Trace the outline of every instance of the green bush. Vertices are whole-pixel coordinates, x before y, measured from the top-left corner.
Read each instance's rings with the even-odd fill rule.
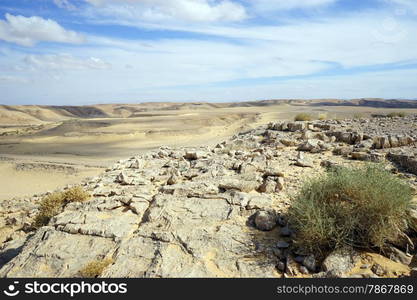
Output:
[[[307,250],[322,253],[338,248],[347,246],[365,248],[375,248],[383,249],[387,242],[397,241],[407,228],[407,208],[412,198],[412,190],[410,186],[378,165],[368,165],[358,168],[349,168],[341,167],[333,168],[319,178],[312,179],[305,184],[294,200],[292,206],[289,210],[289,222],[296,232],[296,244]]]
[[[108,266],[114,262],[112,258],[105,258],[107,259],[93,261],[87,264],[79,273],[82,278],[95,278],[99,277]]]
[[[58,214],[62,211],[62,207],[67,203],[74,202],[81,202],[85,201],[89,199],[90,195],[80,187],[74,187],[62,192],[57,192],[50,194],[43,198],[40,204],[39,211],[35,218],[33,226],[35,229],[44,226],[48,224],[51,218]]]
[[[296,121],[309,121],[313,120],[313,118],[311,114],[303,113],[299,113],[301,114],[297,114],[294,119]]]

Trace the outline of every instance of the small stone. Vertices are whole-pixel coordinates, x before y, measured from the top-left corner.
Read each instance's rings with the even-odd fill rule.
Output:
[[[314,167],[313,163],[309,161],[304,159],[305,160],[297,159],[295,163],[296,166],[303,167],[308,167],[312,168]]]
[[[273,248],[272,251],[274,255],[280,259],[284,259],[286,254],[285,253],[284,254],[285,250],[282,250],[277,248]]]
[[[281,226],[286,226],[287,222],[285,218],[285,217],[280,215],[280,216],[277,217],[277,223]]]
[[[309,139],[311,140],[308,140],[304,143],[300,145],[297,149],[299,151],[313,152],[317,152],[320,151],[319,141],[314,139]]]
[[[132,180],[128,179],[128,178],[122,171],[116,178],[116,182],[121,184],[122,185],[130,185],[132,182]]]
[[[277,265],[277,269],[282,272],[284,272],[286,268],[286,266],[284,262],[280,261]]]
[[[284,187],[285,181],[283,177],[279,177],[276,182],[276,190],[277,192],[280,191],[284,190]]]
[[[277,247],[280,249],[285,249],[289,247],[289,243],[288,243],[284,241],[278,241],[277,243]]]
[[[352,269],[356,258],[356,254],[353,250],[347,249],[339,249],[334,251],[329,255],[325,259],[322,264],[322,269],[326,272],[332,271],[336,274],[341,274],[346,273]]]
[[[304,260],[304,257],[302,256],[296,256],[294,259],[296,262],[302,264]]]
[[[262,211],[258,211],[255,216],[254,222],[257,229],[264,231],[271,231],[276,225],[276,215],[271,212]]]
[[[364,161],[368,161],[371,160],[371,156],[367,153],[363,152],[352,152],[351,155],[352,159]]]
[[[143,168],[144,164],[143,161],[136,159],[130,166],[130,168],[136,169],[140,169]]]
[[[384,276],[386,274],[386,270],[380,265],[378,264],[374,264],[371,269],[373,273],[377,275],[378,276]]]
[[[305,275],[309,274],[309,271],[305,266],[301,266],[299,269],[301,273]]]
[[[286,269],[285,273],[290,276],[295,276],[299,275],[299,269],[298,265],[293,259],[290,255],[287,255],[286,262]]]
[[[334,162],[329,160],[323,160],[320,164],[322,167],[327,168],[331,168],[337,166],[337,163]]]
[[[291,231],[288,226],[288,225],[284,227],[282,227],[280,232],[281,236],[285,237],[289,237],[291,235]]]
[[[306,257],[305,257],[303,261],[303,265],[310,271],[313,272],[315,272],[317,268],[317,263],[315,258],[314,255],[310,255]]]
[[[173,175],[168,179],[167,184],[169,185],[173,185],[178,183],[179,181],[179,180],[178,176],[174,175]]]
[[[197,160],[202,158],[206,158],[207,156],[207,154],[201,151],[187,151],[184,156],[185,159],[190,160]]]

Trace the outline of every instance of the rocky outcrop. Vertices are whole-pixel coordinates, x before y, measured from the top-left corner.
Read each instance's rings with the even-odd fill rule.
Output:
[[[165,147],[118,162],[104,173],[83,183],[83,188],[92,195],[91,200],[81,203],[70,203],[45,226],[33,232],[30,227],[42,195],[29,199],[3,202],[0,206],[1,237],[0,260],[0,277],[68,277],[79,276],[79,271],[90,262],[98,259],[111,258],[113,262],[101,276],[108,277],[259,277],[306,276],[322,271],[321,276],[341,276],[350,270],[354,263],[349,255],[334,253],[325,259],[322,266],[317,258],[294,247],[291,240],[294,233],[283,217],[290,203],[290,199],[306,178],[318,176],[330,166],[363,163],[360,161],[383,161],[388,148],[396,146],[409,149],[415,139],[412,132],[405,131],[406,139],[401,139],[397,130],[403,123],[402,118],[390,121],[400,123],[380,128],[380,119],[365,122],[354,120],[274,123],[241,133],[214,147],[186,148],[171,148]],[[389,152],[388,158],[413,172],[414,156]]]
[[[409,172],[417,175],[417,164],[416,149],[414,149],[409,151],[391,152],[388,154],[387,158],[402,168]]]

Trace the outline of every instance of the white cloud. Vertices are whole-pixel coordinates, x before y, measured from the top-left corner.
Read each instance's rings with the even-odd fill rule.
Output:
[[[246,0],[247,3],[258,11],[262,12],[281,11],[296,9],[309,9],[313,8],[320,7],[332,4],[339,0],[278,0],[274,1],[268,0]]]
[[[32,46],[41,41],[45,41],[67,43],[82,43],[84,40],[83,36],[73,31],[67,30],[62,27],[56,22],[50,19],[44,19],[37,16],[29,17],[19,16],[21,15],[16,16],[9,14],[5,15],[6,20],[0,20],[0,40],[2,40],[24,46]]]
[[[26,66],[30,66],[34,69],[44,69],[61,71],[68,70],[84,70],[88,69],[99,70],[109,69],[111,66],[110,64],[104,61],[99,58],[94,57],[84,58],[78,58],[68,54],[61,54],[57,55],[28,55],[24,58],[24,62]]]
[[[0,83],[26,83],[29,81],[26,79],[21,77],[11,76],[4,75],[0,76]]]
[[[235,62],[237,57],[242,57],[242,61],[229,67],[244,69],[248,65],[255,65],[260,70],[254,73],[252,68],[245,73],[252,75],[264,73],[267,77],[271,68],[278,70],[276,66],[285,64],[298,69],[303,63],[308,71],[312,61],[333,62],[347,68],[366,65],[383,64],[417,59],[417,45],[414,38],[417,34],[417,27],[415,21],[408,19],[396,18],[393,23],[384,13],[367,13],[347,17],[343,19],[335,18],[322,18],[320,22],[304,21],[278,26],[267,26],[251,25],[239,26],[205,25],[191,27],[178,25],[169,27],[165,24],[153,25],[128,23],[132,26],[143,26],[150,29],[167,29],[223,36],[240,41],[239,46],[230,44],[231,51],[223,52],[224,55],[230,55],[229,62]],[[156,53],[162,52],[174,45],[178,45],[178,41],[173,40],[160,42],[142,41],[133,42],[111,39],[100,39],[89,37],[91,42],[117,48],[132,50],[146,43],[148,47],[143,48]],[[197,52],[192,52],[195,45],[201,45],[200,41],[191,40],[187,42],[189,54],[184,57],[202,56],[223,51],[223,44],[212,42],[208,47],[198,47]],[[271,57],[277,57],[281,59],[272,63],[268,63]],[[256,57],[264,60],[265,64],[260,64]],[[167,45],[166,49],[157,45]]]
[[[74,4],[70,3],[70,0],[53,0],[54,4],[61,8],[64,8],[68,10],[75,10],[76,8],[76,6]]]
[[[168,13],[161,13],[160,21],[156,13],[141,18],[147,10],[130,10],[131,6],[138,9],[138,0],[95,0],[89,13],[96,13],[108,9],[108,18],[99,18],[104,23],[116,23],[148,29],[155,34],[152,39],[128,39],[100,36],[87,36],[88,43],[78,47],[39,45],[31,55],[24,51],[0,49],[0,66],[5,74],[16,77],[27,76],[29,81],[24,91],[7,89],[4,79],[0,93],[11,95],[11,99],[26,99],[32,95],[34,100],[55,99],[70,102],[74,100],[94,102],[168,100],[244,100],[265,98],[374,97],[409,97],[414,93],[416,82],[415,71],[397,71],[375,72],[371,70],[384,67],[367,67],[382,64],[409,64],[417,60],[417,45],[414,38],[417,34],[416,21],[410,18],[402,18],[392,14],[391,10],[357,12],[346,15],[342,18],[330,15],[316,19],[301,19],[291,20],[282,25],[260,25],[253,22],[234,24],[223,22],[197,22],[193,23],[169,21]],[[159,30],[183,31],[206,34],[195,40],[186,35],[182,38],[161,38]],[[330,68],[337,68],[344,74],[352,68],[355,75],[304,78],[309,74],[324,71]],[[272,84],[269,78],[278,76],[290,78],[302,75],[302,79],[278,80]],[[152,1],[163,6],[156,6],[159,12],[175,2],[161,5],[162,1]],[[122,9],[123,13],[112,14],[111,7]],[[226,36],[226,39],[212,39],[206,35]],[[144,0],[140,3],[150,6],[151,0]],[[180,20],[178,13],[172,20]],[[112,72],[103,72],[110,67]],[[216,2],[204,1],[212,5]],[[65,55],[51,53],[71,53]],[[190,18],[180,17],[184,21]]]
[[[159,21],[161,20],[175,22],[213,22],[218,21],[222,22],[239,21],[246,19],[247,15],[245,7],[238,3],[228,0],[222,0],[218,1],[210,0],[84,0],[94,6],[94,9],[89,11],[91,15],[117,16],[129,20],[136,20]]]
[[[413,13],[413,14],[417,14],[417,2],[414,0],[385,0],[385,2],[389,3],[401,8],[405,9],[406,11],[403,12],[403,11],[398,10],[393,13],[396,13],[398,15],[404,15],[407,11],[407,10]]]

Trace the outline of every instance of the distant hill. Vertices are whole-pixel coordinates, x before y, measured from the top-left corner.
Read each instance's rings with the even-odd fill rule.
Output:
[[[4,126],[9,125],[25,125],[42,124],[48,122],[56,122],[79,118],[120,118],[137,117],[146,113],[162,111],[195,110],[214,109],[218,108],[255,107],[260,107],[282,105],[307,106],[357,106],[381,108],[396,108],[400,109],[417,108],[417,100],[407,100],[363,98],[350,100],[332,99],[298,100],[300,99],[279,99],[252,101],[221,103],[197,102],[153,102],[133,104],[102,104],[83,106],[51,106],[29,105],[18,105],[14,106],[6,105],[0,105],[0,125]]]

